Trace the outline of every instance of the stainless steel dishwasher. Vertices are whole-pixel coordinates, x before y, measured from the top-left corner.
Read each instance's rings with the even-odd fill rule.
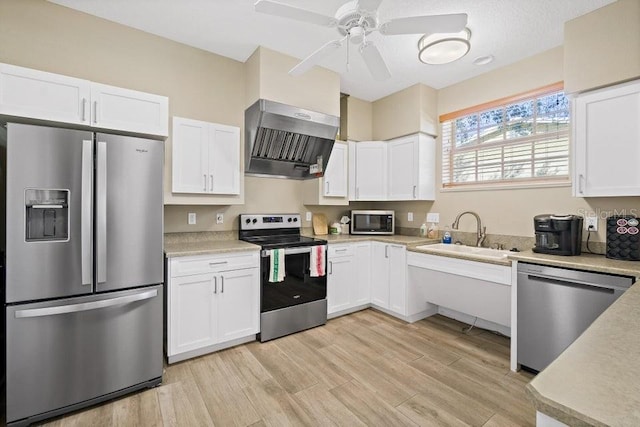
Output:
[[[576,339],[589,327],[591,323],[633,284],[634,278],[630,277],[588,272],[523,263],[518,263],[517,294],[517,361],[522,367],[537,371],[541,371],[555,359]]]

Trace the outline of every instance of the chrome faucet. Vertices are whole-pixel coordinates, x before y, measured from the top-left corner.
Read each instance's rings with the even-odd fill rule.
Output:
[[[469,214],[473,215],[476,219],[477,223],[477,237],[476,246],[481,247],[486,237],[486,227],[482,226],[481,220],[478,214],[472,211],[466,211],[457,215],[452,225],[452,229],[457,230],[459,225],[460,218],[465,214]]]

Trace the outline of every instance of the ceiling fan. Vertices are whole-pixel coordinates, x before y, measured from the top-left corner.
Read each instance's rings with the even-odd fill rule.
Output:
[[[271,0],[258,0],[255,4],[255,11],[263,13],[278,16],[318,25],[336,28],[342,38],[331,41],[322,46],[290,70],[289,74],[296,76],[304,73],[316,65],[324,58],[341,47],[345,41],[358,45],[359,52],[374,79],[379,80],[388,79],[391,75],[389,70],[377,47],[367,37],[372,31],[377,31],[384,35],[425,34],[442,33],[455,33],[463,30],[467,22],[467,13],[408,17],[392,19],[382,23],[378,19],[378,8],[383,0],[351,0],[339,8],[333,17],[328,16],[275,1]]]

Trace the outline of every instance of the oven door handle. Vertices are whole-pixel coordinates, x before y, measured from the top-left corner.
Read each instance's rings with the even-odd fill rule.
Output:
[[[317,246],[322,246],[324,245],[317,245],[315,246],[302,247],[296,248],[285,248],[284,251],[285,256],[288,255],[302,254],[307,253],[311,253],[312,248],[316,247]],[[262,250],[261,253],[261,257],[270,257],[271,250]]]

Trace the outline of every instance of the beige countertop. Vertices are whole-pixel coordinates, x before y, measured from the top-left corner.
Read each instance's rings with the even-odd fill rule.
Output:
[[[636,284],[611,305],[575,342],[553,362],[527,385],[527,389],[533,398],[536,409],[570,426],[640,426],[640,285]]]
[[[632,261],[626,261],[609,259],[602,255],[584,254],[577,256],[561,256],[535,253],[530,250],[521,252],[515,252],[509,255],[509,259],[514,260],[539,264],[605,273],[632,276],[640,279],[640,262]]]
[[[417,236],[393,235],[350,235],[346,234],[332,235],[319,235],[307,234],[307,236],[327,240],[328,244],[333,244],[366,241],[377,241],[387,243],[405,245],[418,245],[434,243],[438,243],[440,241],[436,239],[429,239]]]
[[[170,258],[175,257],[225,253],[247,251],[260,251],[260,246],[235,239],[236,240],[212,240],[190,241],[184,241],[180,242],[176,241],[168,242],[165,241],[164,248],[165,255]]]

